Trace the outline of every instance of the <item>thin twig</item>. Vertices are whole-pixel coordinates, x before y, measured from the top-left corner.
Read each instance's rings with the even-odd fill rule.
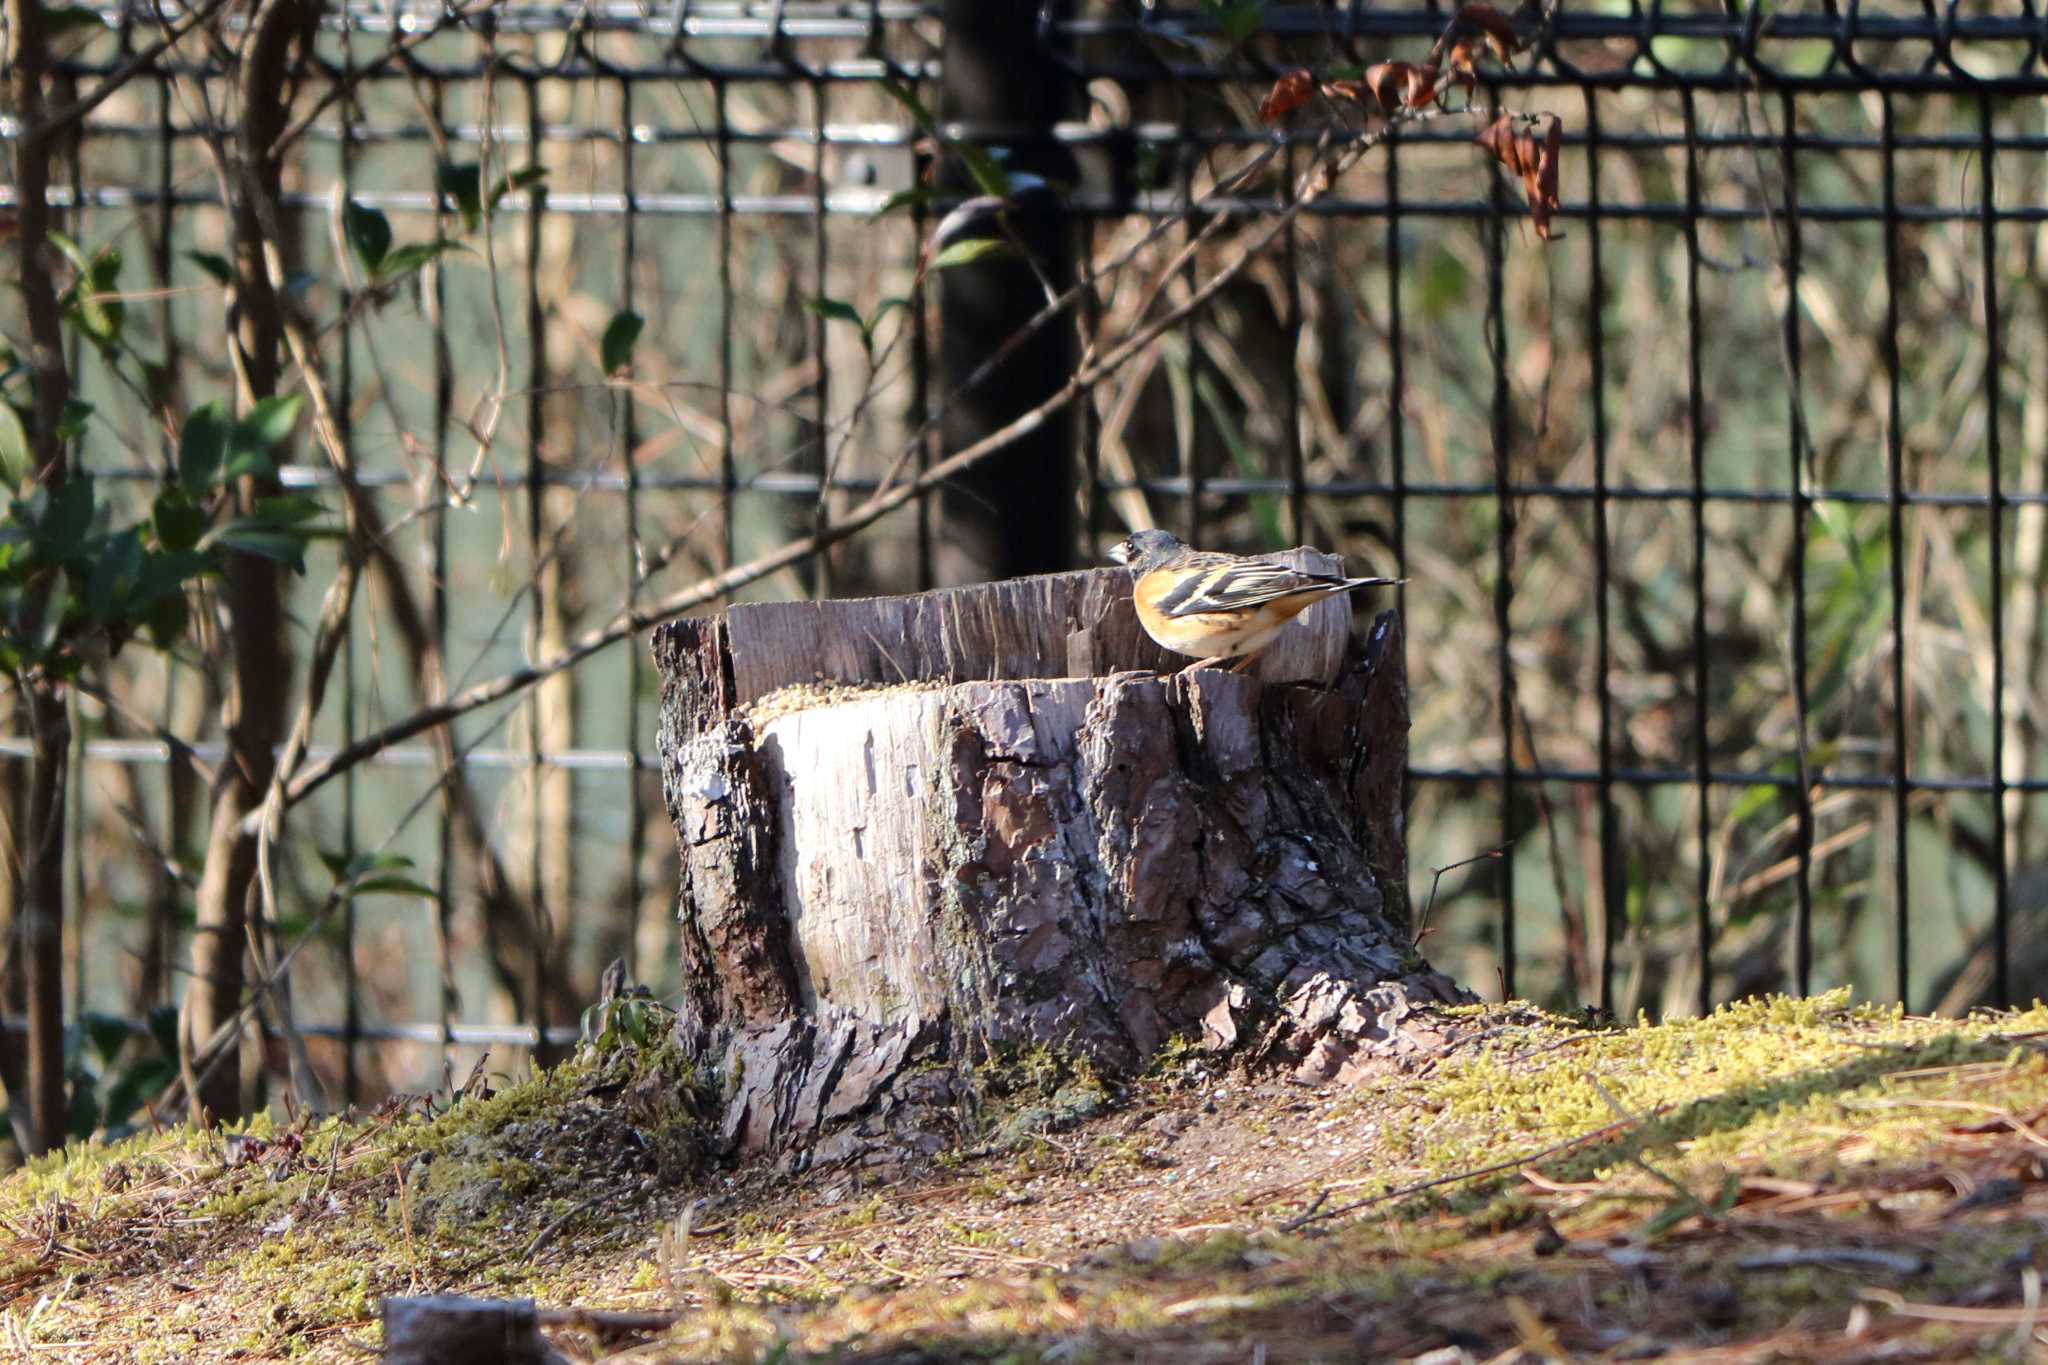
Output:
[[[1377,1195],[1319,1212],[1301,1215],[1280,1225],[1279,1231],[1291,1232],[1312,1222],[1324,1221],[1397,1199],[1404,1198],[1439,1187],[1512,1171],[1624,1132],[1637,1125],[1641,1120],[1623,1119],[1516,1158],[1387,1190]],[[1654,1117],[1663,1111],[1661,1107],[1646,1117]]]

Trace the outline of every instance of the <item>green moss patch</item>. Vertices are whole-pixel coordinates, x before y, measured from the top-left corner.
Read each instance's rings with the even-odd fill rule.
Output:
[[[1294,1361],[1408,1358],[1446,1349],[1472,1357],[1972,1358],[2027,1352],[2048,1237],[2048,1009],[1954,1021],[1910,1018],[1834,996],[1736,1005],[1699,1020],[1600,1029],[1519,1006],[1459,1011],[1460,1038],[1413,1073],[1341,1093],[1214,1069],[1213,1057],[1171,1053],[1150,1077],[1113,1095],[1056,1053],[1019,1053],[982,1072],[976,1145],[914,1178],[842,1167],[793,1178],[762,1168],[707,1174],[698,1080],[664,1047],[613,1047],[491,1096],[283,1132],[260,1122],[236,1140],[177,1132],[66,1152],[1,1183],[0,1340],[45,1348],[75,1341],[130,1343],[107,1359],[346,1354],[351,1338],[375,1342],[374,1307],[382,1294],[458,1290],[592,1309],[678,1310],[676,1326],[658,1338],[562,1328],[558,1343],[577,1360],[632,1346],[635,1360],[1123,1360],[1137,1356]],[[1040,1111],[1007,1145],[989,1140],[1012,1116]]]

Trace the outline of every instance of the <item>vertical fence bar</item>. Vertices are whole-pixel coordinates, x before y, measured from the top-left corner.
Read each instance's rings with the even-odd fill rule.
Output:
[[[835,466],[831,453],[828,319],[820,311],[811,315],[811,341],[817,366],[817,377],[813,389],[812,456],[819,482],[812,530],[822,532],[828,520]],[[818,299],[830,298],[829,282],[825,107],[827,86],[820,78],[808,81],[813,110],[812,213],[813,269]],[[812,556],[815,595],[821,599],[832,595],[831,550],[823,547]],[[850,442],[854,433],[848,432],[844,439]]]
[[[1406,628],[1408,597],[1407,513],[1410,494],[1407,485],[1405,429],[1405,350],[1402,281],[1404,255],[1401,244],[1400,143],[1398,128],[1390,126],[1382,146],[1386,170],[1386,281],[1388,297],[1389,373],[1389,456],[1391,495],[1390,523],[1395,577],[1405,580],[1395,586],[1395,608],[1402,622],[1402,678],[1410,678],[1411,632]],[[1412,840],[1413,762],[1403,766],[1401,805],[1404,841]],[[1404,867],[1414,869],[1412,847],[1403,847]],[[1416,913],[1411,900],[1408,908],[1411,917]]]
[[[1487,256],[1487,332],[1492,365],[1491,433],[1494,461],[1493,495],[1496,509],[1495,578],[1492,597],[1496,634],[1497,701],[1502,749],[1500,818],[1502,851],[1497,863],[1501,900],[1501,979],[1504,999],[1516,998],[1518,945],[1515,882],[1516,799],[1518,792],[1518,768],[1514,745],[1516,698],[1511,654],[1514,544],[1517,517],[1511,489],[1511,415],[1504,297],[1505,241],[1507,226],[1503,179],[1496,169],[1489,168],[1489,215],[1484,221]]]
[[[1792,676],[1798,785],[1794,794],[1797,838],[1793,962],[1794,991],[1803,996],[1812,991],[1812,857],[1815,835],[1807,726],[1808,708],[1806,570],[1808,530],[1812,509],[1807,471],[1812,448],[1804,419],[1802,384],[1803,357],[1799,294],[1803,249],[1797,167],[1797,102],[1791,90],[1781,91],[1780,157],[1783,169],[1783,265],[1786,294],[1781,323],[1787,367],[1787,409],[1789,481],[1792,515],[1790,662]]]
[[[1386,153],[1386,457],[1393,493],[1393,534],[1396,579],[1407,579],[1407,342],[1403,332],[1401,309],[1401,132],[1390,128],[1379,148]],[[1401,808],[1404,822],[1413,792],[1413,779],[1401,773]],[[1407,621],[1407,582],[1395,586],[1395,610]],[[1406,677],[1410,634],[1405,629],[1401,634],[1401,676]]]
[[[2002,1009],[2011,1004],[2010,961],[2010,899],[2007,844],[2005,743],[2004,536],[2005,497],[2002,483],[2000,422],[2002,394],[2003,347],[1997,296],[1997,218],[1994,165],[1996,144],[1990,98],[1978,95],[1980,200],[1980,274],[1986,343],[1984,384],[1987,413],[1986,452],[1988,469],[1990,594],[1989,625],[1992,647],[1991,730],[1990,734],[1994,865],[1994,1001]]]
[[[1286,426],[1283,436],[1286,467],[1288,518],[1293,543],[1306,542],[1306,501],[1299,370],[1303,310],[1300,280],[1299,217],[1289,222],[1283,235],[1285,313],[1281,319],[1282,335],[1287,339],[1284,407]],[[1294,141],[1284,130],[1279,134],[1285,141],[1281,180],[1283,203],[1291,201],[1295,194]]]
[[[629,979],[638,979],[639,924],[642,902],[642,865],[645,857],[646,815],[640,757],[642,741],[641,692],[644,664],[641,640],[636,636],[626,644],[626,722],[627,886],[624,953]],[[631,311],[636,301],[637,231],[636,129],[633,79],[622,74],[619,80],[621,140],[622,238],[620,308]],[[619,415],[626,525],[625,567],[629,604],[637,604],[642,589],[636,392],[630,385],[612,393]]]
[[[911,355],[912,390],[908,422],[916,437],[915,470],[921,477],[930,465],[932,435],[927,429],[931,413],[930,395],[932,380],[930,317],[930,299],[922,274],[915,274],[910,291],[909,324],[912,328]],[[920,591],[935,587],[933,519],[933,497],[924,495],[915,499],[917,580]],[[923,197],[914,195],[911,206],[912,240],[912,267],[915,272],[918,253],[930,230],[929,217]],[[914,144],[911,152],[913,185],[924,184],[924,167]],[[916,82],[910,81],[907,86],[921,98]],[[1092,406],[1084,406],[1084,412],[1092,412]],[[1091,498],[1096,492],[1091,479]],[[1090,290],[1086,302],[1094,299]]]
[[[1908,771],[1904,641],[1905,568],[1902,486],[1902,404],[1900,371],[1897,267],[1899,216],[1896,194],[1896,132],[1891,95],[1880,93],[1885,292],[1886,306],[1882,351],[1887,375],[1887,522],[1891,573],[1891,683],[1893,702],[1891,734],[1893,750],[1890,778],[1894,827],[1895,997],[1910,1007],[1908,895]]]
[[[1622,884],[1614,793],[1613,712],[1610,594],[1613,572],[1611,553],[1604,313],[1605,290],[1600,193],[1600,122],[1596,90],[1589,84],[1582,89],[1586,120],[1585,138],[1588,185],[1586,224],[1589,271],[1587,313],[1594,481],[1593,529],[1595,562],[1596,694],[1598,713],[1598,765],[1597,792],[1602,888],[1602,939],[1598,972],[1600,1009],[1611,1013],[1615,1008],[1613,988],[1615,956],[1626,914],[1626,890]]]
[[[342,1048],[344,1103],[357,1104],[359,1087],[357,1052],[362,1023],[356,954],[358,929],[355,897],[349,897],[343,905],[341,952],[343,988],[345,994]],[[353,448],[352,429],[354,394],[354,328],[345,322],[340,331],[337,385],[339,400],[335,418],[343,448]],[[353,613],[345,628],[341,661],[341,716],[344,746],[354,741],[356,656]],[[338,152],[343,200],[346,204],[354,193],[355,136],[352,99],[345,97],[337,102]],[[342,777],[342,857],[347,867],[356,855],[357,768],[351,767]],[[344,80],[353,86],[354,70],[350,20],[345,5],[340,14]],[[344,286],[338,291],[342,318],[352,317],[352,292]]]
[[[1185,494],[1183,517],[1187,542],[1199,546],[1204,540],[1202,497],[1204,486],[1199,435],[1201,361],[1194,316],[1189,316],[1177,329],[1187,345],[1186,381],[1189,386],[1191,418],[1181,463]],[[1182,86],[1177,99],[1179,140],[1184,146],[1194,140],[1189,112],[1190,92]],[[1181,201],[1190,207],[1197,201],[1193,184],[1196,159],[1183,154],[1181,158]],[[1185,240],[1193,243],[1206,223],[1206,216],[1191,211],[1182,222]],[[1191,254],[1181,273],[1190,292],[1199,285],[1196,255]]]
[[[1683,235],[1686,255],[1687,405],[1691,482],[1689,494],[1693,559],[1692,594],[1692,639],[1694,658],[1692,723],[1697,798],[1696,949],[1700,958],[1696,1005],[1701,1016],[1711,1012],[1713,931],[1710,900],[1711,793],[1707,719],[1709,674],[1706,616],[1705,445],[1702,363],[1703,337],[1699,295],[1700,277],[1699,221],[1701,216],[1696,109],[1693,89],[1688,85],[1681,90],[1685,144],[1685,211]]]
[[[59,906],[59,935],[69,937],[70,1017],[81,1018],[86,1010],[87,961],[85,953],[94,904],[87,894],[85,849],[90,833],[83,796],[88,783],[86,769],[86,725],[78,691],[67,688],[64,697],[69,736],[68,779],[64,789],[63,858],[66,869],[62,894],[69,904]],[[83,118],[72,123],[64,140],[71,201],[69,224],[73,240],[93,249],[87,229],[87,209],[82,162],[88,123]],[[84,349],[83,329],[69,328],[68,374],[79,376]],[[58,87],[66,99],[76,97],[76,80],[60,77]],[[132,28],[124,23],[120,35],[122,49],[131,46]]]
[[[527,443],[525,467],[526,530],[532,579],[529,588],[531,620],[527,634],[529,659],[539,659],[547,604],[545,593],[545,522],[544,393],[547,380],[544,314],[538,286],[546,197],[545,181],[537,180],[530,186],[524,278],[525,317],[528,333]],[[528,1007],[536,1041],[536,1057],[543,1050],[548,1019],[545,1000],[550,944],[550,923],[543,856],[544,814],[544,728],[542,722],[542,689],[532,689],[525,702],[528,755],[528,876],[533,935]],[[529,72],[522,81],[526,104],[529,165],[539,164],[544,132],[538,78]]]
[[[157,280],[164,293],[157,309],[163,333],[164,370],[173,395],[179,391],[184,349],[180,341],[173,288],[175,224],[171,197],[176,183],[175,137],[172,110],[174,94],[170,77],[158,73],[155,82],[157,93],[157,188],[159,203],[155,216],[154,251]],[[166,872],[158,882],[162,889],[150,908],[149,945],[145,954],[144,998],[151,1004],[170,1004],[171,963],[178,957],[178,883]],[[171,857],[182,857],[181,841],[185,812],[194,804],[183,797],[194,776],[175,753],[165,763],[163,790],[165,799],[162,846]],[[175,659],[166,656],[161,726],[168,732],[175,732],[181,670]],[[175,444],[167,433],[160,445],[165,476],[175,474]]]
[[[720,312],[718,407],[721,438],[719,477],[720,571],[731,567],[736,561],[736,505],[738,487],[735,424],[733,412],[735,294],[733,276],[733,234],[734,196],[731,166],[733,141],[728,108],[728,88],[724,79],[714,74],[710,78],[714,108],[717,155],[718,231],[718,273]]]
[[[448,458],[453,399],[452,353],[446,318],[447,289],[443,270],[432,271],[433,375],[433,433],[432,456],[435,477],[430,496],[427,551],[430,565],[430,625],[439,675],[428,680],[439,695],[435,699],[445,699],[449,689],[448,495],[451,479]],[[440,1071],[445,1083],[453,1087],[453,1028],[458,1005],[451,941],[454,898],[453,801],[451,788],[443,786],[436,828],[436,897],[433,913],[437,973],[436,1015],[440,1030]],[[438,76],[429,75],[429,107],[436,126],[445,126],[445,85]],[[446,201],[437,194],[436,232],[445,231]],[[483,178],[488,169],[479,155],[479,192],[487,194],[489,187]],[[460,771],[451,771],[441,779],[446,785],[465,781]],[[488,123],[496,114],[487,100],[479,122]],[[495,231],[495,215],[485,212],[484,231]],[[452,742],[455,735],[453,724],[446,728]]]

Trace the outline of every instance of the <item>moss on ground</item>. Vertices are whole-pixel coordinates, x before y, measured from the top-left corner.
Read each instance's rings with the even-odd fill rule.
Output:
[[[462,1290],[592,1308],[685,1307],[677,1327],[634,1358],[658,1360],[1122,1359],[1150,1351],[1195,1361],[1395,1359],[1448,1348],[1475,1356],[1624,1356],[1648,1352],[1853,1359],[1889,1352],[1958,1359],[2028,1347],[2022,1308],[2048,1254],[2048,1009],[1956,1021],[1912,1018],[1835,996],[1733,1005],[1705,1019],[1602,1029],[1517,1006],[1462,1011],[1460,1040],[1418,1072],[1340,1094],[1209,1072],[1213,1059],[1177,1053],[1120,1097],[1056,1054],[1019,1054],[981,1076],[990,1114],[1079,1106],[984,1156],[954,1156],[920,1180],[825,1171],[799,1183],[758,1171],[708,1176],[698,1081],[664,1046],[596,1052],[492,1096],[285,1131],[259,1120],[234,1139],[178,1131],[74,1149],[0,1181],[0,1349],[91,1342],[91,1360],[344,1354],[349,1338],[373,1340],[376,1299],[390,1293]],[[589,1359],[628,1342],[568,1335],[564,1347]]]
[[[437,1109],[422,1100],[284,1130],[266,1116],[212,1135],[174,1128],[109,1144],[81,1144],[31,1163],[0,1182],[0,1304],[0,1342],[32,1346],[84,1337],[126,1359],[186,1359],[230,1352],[259,1356],[302,1354],[345,1329],[363,1330],[382,1296],[461,1284],[523,1294],[563,1288],[542,1245],[594,1245],[618,1237],[617,1215],[656,1217],[659,1198],[702,1175],[706,1101],[681,1054],[666,1044],[581,1051],[574,1060],[514,1085]]]

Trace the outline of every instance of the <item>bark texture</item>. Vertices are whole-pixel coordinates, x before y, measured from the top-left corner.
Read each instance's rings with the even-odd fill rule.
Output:
[[[292,659],[284,616],[282,567],[263,556],[239,552],[228,557],[224,573],[226,691],[220,717],[228,748],[212,797],[209,832],[196,903],[191,955],[192,973],[181,1024],[189,1108],[194,1121],[233,1121],[243,1110],[243,1077],[239,1046],[233,1046],[202,1080],[193,1073],[191,1057],[241,1012],[257,849],[243,822],[261,804],[274,776],[277,749],[285,739]],[[292,95],[320,6],[317,0],[263,0],[255,9],[234,71],[241,113],[228,165],[217,168],[234,227],[236,280],[232,310],[241,404],[245,408],[276,394],[282,365],[283,305],[272,286],[264,259],[259,194],[271,205],[281,202],[282,162],[277,144],[289,122]],[[261,500],[282,492],[274,479],[243,476],[231,490],[234,516],[252,516]]]
[[[725,1140],[737,1150],[787,1149],[800,1161],[935,1146],[971,1088],[969,1067],[1043,1045],[1086,1058],[1104,1075],[1128,1074],[1175,1036],[1288,1067],[1304,1080],[1345,1080],[1431,1044],[1427,1006],[1462,997],[1408,948],[1400,820],[1407,720],[1397,619],[1382,615],[1347,668],[1345,605],[1330,602],[1278,641],[1257,679],[1210,669],[1161,677],[1122,670],[1168,663],[1136,630],[1125,572],[1101,569],[894,599],[740,607],[659,630],[653,647],[664,678],[663,783],[682,858],[683,1045],[726,1078]]]
[[[23,951],[26,1060],[12,1054],[2,1067],[18,1142],[28,1155],[37,1155],[63,1144],[69,1105],[63,1065],[63,979],[65,814],[71,737],[65,686],[46,673],[12,680],[23,695],[32,747],[17,923]],[[30,453],[36,482],[53,497],[67,484],[70,471],[61,425],[71,386],[55,284],[57,251],[46,241],[51,222],[47,196],[56,131],[45,125],[45,82],[51,75],[46,13],[37,0],[6,0],[5,15],[4,107],[15,123],[12,154],[16,280],[28,329],[28,363],[34,386]],[[31,638],[51,605],[52,575],[30,586],[30,603],[21,616]]]

